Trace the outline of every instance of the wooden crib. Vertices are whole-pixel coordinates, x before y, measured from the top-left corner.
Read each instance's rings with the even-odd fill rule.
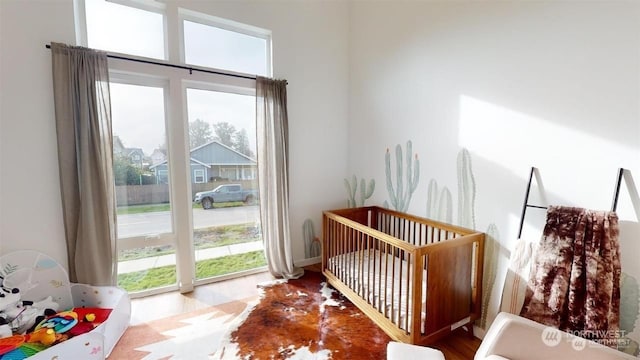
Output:
[[[323,212],[322,270],[329,284],[338,290],[356,305],[393,339],[401,342],[426,345],[444,337],[456,328],[466,325],[468,330],[472,330],[473,321],[480,317],[481,307],[484,237],[483,233],[378,207],[365,207],[328,211]]]

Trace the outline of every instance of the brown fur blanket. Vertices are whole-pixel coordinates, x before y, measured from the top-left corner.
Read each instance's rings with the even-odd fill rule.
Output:
[[[618,216],[612,212],[595,211],[569,207],[551,206],[548,210],[545,228],[535,258],[521,315],[532,320],[593,340],[613,339],[619,329],[621,267],[619,257],[618,226]]]

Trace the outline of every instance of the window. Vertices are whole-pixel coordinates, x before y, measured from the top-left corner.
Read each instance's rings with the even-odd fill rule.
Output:
[[[166,170],[158,170],[157,173],[156,177],[157,179],[157,184],[168,184],[168,171]]]
[[[204,183],[205,181],[205,173],[203,169],[195,169],[194,172],[194,182],[197,183]]]
[[[164,42],[164,15],[160,12],[163,8],[159,5],[155,5],[156,11],[150,11],[100,0],[85,0],[87,41],[89,47],[98,49],[159,59],[166,59]],[[152,9],[152,4],[160,4],[155,2],[149,2],[148,9]]]
[[[242,190],[257,191],[255,148],[255,82],[249,79],[192,71],[182,71],[164,66],[110,58],[114,153],[114,159],[119,158],[120,181],[116,183],[118,211],[118,284],[138,296],[177,289],[188,292],[197,284],[246,274],[265,264],[262,247],[258,207],[238,197],[242,191],[214,198],[210,194],[215,187],[206,181],[242,180]],[[270,31],[178,8],[177,2],[146,0],[77,0],[85,9],[85,28],[80,30],[83,45],[124,54],[128,57],[148,57],[166,60],[173,64],[190,64],[230,71],[270,76]],[[231,258],[212,258],[211,247],[238,245],[247,252]],[[167,36],[167,24],[173,24],[183,36]],[[213,38],[220,46],[214,48]]]
[[[268,72],[268,63],[264,60],[268,58],[268,39],[256,36],[229,30],[215,26],[192,21],[184,20],[184,46],[185,62],[189,64],[198,65],[250,74],[254,74],[266,76]]]
[[[243,168],[242,171],[242,179],[245,180],[251,180],[255,179],[255,173],[256,169],[254,168]]]

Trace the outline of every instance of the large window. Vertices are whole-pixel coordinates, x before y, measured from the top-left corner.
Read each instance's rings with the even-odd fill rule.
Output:
[[[151,9],[154,4],[156,12],[118,4],[102,0],[85,0],[86,16],[86,26],[88,46],[92,48],[153,58],[166,59],[165,51],[164,18],[161,7],[154,2],[149,2],[147,9]]]
[[[258,213],[256,202],[259,198],[255,154],[255,80],[196,71],[180,70],[159,65],[111,58],[110,62],[116,185],[118,212],[117,220],[119,258],[118,283],[136,296],[174,289],[190,291],[196,284],[249,273],[265,266]],[[174,64],[195,65],[238,73],[271,75],[269,31],[180,8],[172,1],[119,0],[115,2],[100,0],[79,1],[85,7],[85,46],[126,54],[126,56],[162,59]],[[217,196],[218,186],[232,185],[222,198]],[[166,29],[174,29],[177,33],[168,35]]]
[[[252,74],[267,75],[267,64],[264,60],[268,54],[268,39],[224,29],[213,25],[184,20],[185,63]]]

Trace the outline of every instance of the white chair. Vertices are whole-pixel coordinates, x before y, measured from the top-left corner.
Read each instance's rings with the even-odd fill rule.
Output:
[[[445,360],[444,354],[440,351],[432,348],[408,344],[393,341],[388,343],[387,350],[387,360],[406,360],[410,359],[433,360]]]
[[[557,359],[568,360],[620,360],[627,359],[632,360],[636,358],[624,353],[591,341],[579,338],[571,334],[559,331],[525,318],[512,314],[501,312],[497,316],[485,336],[474,358],[475,360],[494,359],[540,360],[545,359],[553,360]]]

